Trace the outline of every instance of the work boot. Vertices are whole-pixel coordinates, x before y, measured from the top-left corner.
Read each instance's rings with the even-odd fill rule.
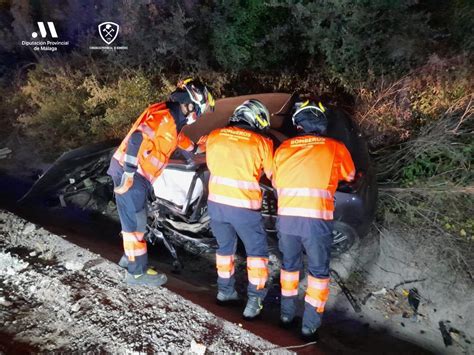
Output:
[[[128,261],[128,257],[126,255],[122,255],[121,259],[119,260],[118,264],[121,268],[125,268],[125,269],[127,268],[129,263]]]
[[[280,325],[281,327],[286,329],[290,328],[293,324],[295,316],[296,310],[296,301],[297,297],[295,296],[289,297],[283,296],[281,297],[280,318]]]
[[[167,281],[167,276],[164,274],[158,274],[154,269],[148,269],[146,273],[138,275],[133,275],[127,272],[125,279],[125,281],[127,284],[135,286],[135,285],[146,286],[158,287],[164,285]]]
[[[262,299],[258,297],[254,296],[250,296],[248,299],[245,309],[243,313],[243,317],[249,320],[253,319],[261,314],[263,307]]]
[[[293,325],[294,321],[294,317],[293,317],[286,315],[281,315],[280,318],[280,326],[285,329],[288,329]]]
[[[303,338],[308,341],[316,340],[317,335],[316,333],[317,329],[321,326],[322,322],[323,313],[317,312],[315,308],[307,302],[305,302],[305,307],[303,316],[301,334]]]
[[[317,327],[316,329],[304,326],[303,325],[301,332],[301,337],[306,341],[314,341],[318,340]]]
[[[217,301],[220,302],[238,301],[239,299],[238,293],[234,290],[232,293],[228,294],[222,293],[224,292],[219,291],[217,295]]]

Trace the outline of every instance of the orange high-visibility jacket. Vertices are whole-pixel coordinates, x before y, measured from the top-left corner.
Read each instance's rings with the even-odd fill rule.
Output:
[[[227,205],[256,210],[261,208],[262,195],[259,185],[259,181],[263,170],[269,179],[272,173],[273,142],[268,138],[252,131],[234,126],[214,130],[206,139],[207,165],[210,171],[209,192],[208,200]]]
[[[113,157],[123,166],[126,159],[134,160],[138,167],[137,171],[149,181],[153,183],[155,179],[159,176],[166,165],[171,155],[177,147],[188,151],[193,149],[193,142],[186,136],[182,133],[178,134],[175,121],[165,103],[158,103],[150,106],[143,112],[133,125],[131,129],[120,145]],[[130,157],[126,155],[128,141],[133,132],[141,130],[143,137],[143,141],[140,147],[137,157]]]
[[[351,157],[345,145],[333,139],[312,135],[304,135],[285,140],[275,152],[273,185],[277,189],[278,197],[278,214],[285,216],[294,216],[316,218],[327,220],[333,220],[334,202],[334,196],[339,180],[353,181],[355,173],[355,168]]]

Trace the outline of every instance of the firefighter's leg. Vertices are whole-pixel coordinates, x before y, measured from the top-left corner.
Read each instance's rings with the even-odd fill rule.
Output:
[[[319,234],[315,234],[311,236],[304,236],[302,239],[305,250],[308,257],[308,284],[305,299],[305,309],[303,319],[302,331],[304,335],[309,335],[314,333],[321,324],[324,308],[329,296],[329,266],[332,241],[332,235],[328,228],[323,228],[319,230]],[[322,220],[321,223],[327,223]]]
[[[294,318],[296,310],[296,300],[297,300],[300,271],[303,265],[302,258],[302,250],[301,237],[284,233],[279,233],[279,248],[282,255],[282,267],[280,276],[281,288],[281,321],[284,323],[290,323]]]
[[[128,259],[128,263],[127,267],[129,274],[136,275],[144,274],[147,270],[148,261],[147,256],[147,246],[144,237],[146,229],[146,201],[148,190],[147,182],[140,174],[135,174],[133,186],[128,191],[122,194],[116,194],[116,198],[117,208],[121,222],[124,251]]]
[[[267,235],[264,229],[263,223],[263,219],[259,211],[252,211],[236,208],[236,212],[233,214],[232,222],[236,230],[244,245],[247,256],[247,273],[249,282],[247,292],[249,297],[257,297],[263,301],[267,292],[266,284],[268,280],[269,273],[268,268],[268,248]]]
[[[216,265],[218,276],[217,282],[218,284],[218,299],[221,301],[231,300],[236,298],[235,283],[235,275],[234,256],[237,245],[237,236],[235,231],[230,223],[214,220],[211,215],[211,221],[210,223],[213,234],[216,238],[218,245],[216,256]]]

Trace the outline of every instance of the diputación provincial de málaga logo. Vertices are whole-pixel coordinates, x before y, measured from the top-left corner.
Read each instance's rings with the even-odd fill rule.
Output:
[[[70,41],[49,40],[48,38],[56,39],[59,38],[54,22],[49,21],[47,22],[37,22],[37,26],[39,31],[39,34],[36,30],[31,33],[31,38],[34,40],[27,41],[23,41],[20,43],[24,46],[32,47],[33,51],[39,51],[56,52],[60,46],[68,46]],[[37,40],[39,36],[43,40]]]

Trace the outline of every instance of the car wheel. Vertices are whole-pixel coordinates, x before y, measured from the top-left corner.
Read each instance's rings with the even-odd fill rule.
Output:
[[[333,230],[333,241],[331,250],[331,254],[334,258],[346,252],[351,249],[354,245],[358,241],[359,237],[356,231],[349,225],[343,222],[339,221],[334,221]]]

